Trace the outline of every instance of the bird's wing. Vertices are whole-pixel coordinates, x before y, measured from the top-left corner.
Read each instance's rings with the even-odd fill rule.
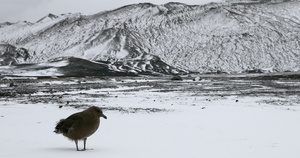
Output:
[[[75,125],[73,124],[77,124],[77,123],[82,121],[83,119],[80,115],[76,114],[74,114],[70,116],[65,120],[65,126],[66,128],[70,128],[71,127]]]
[[[55,133],[60,133],[67,134],[71,127],[78,123],[79,122],[81,122],[82,118],[80,115],[74,114],[65,119],[60,120],[57,125],[56,127],[56,131],[60,131],[58,132]]]

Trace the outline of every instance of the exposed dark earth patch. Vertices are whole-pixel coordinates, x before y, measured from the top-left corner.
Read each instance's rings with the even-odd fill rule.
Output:
[[[95,77],[81,78],[61,78],[23,79],[17,78],[0,80],[0,101],[12,101],[24,104],[52,104],[63,107],[85,108],[89,106],[96,105],[101,107],[105,110],[126,113],[135,113],[144,112],[148,113],[163,112],[169,112],[174,110],[164,107],[155,108],[151,107],[124,107],[121,105],[111,105],[106,99],[120,100],[124,97],[133,97],[131,101],[135,102],[134,97],[138,92],[150,92],[157,93],[158,95],[172,92],[177,93],[189,93],[190,96],[197,97],[207,97],[206,101],[212,101],[217,98],[219,100],[225,99],[229,96],[237,96],[242,98],[247,96],[256,97],[266,97],[259,102],[276,106],[281,105],[293,106],[300,103],[300,79],[292,77],[290,78],[280,76],[263,78],[264,76],[240,78],[242,77],[214,76],[202,76],[200,81],[196,81],[190,76],[182,77],[182,80],[172,80],[172,76],[151,77],[147,76],[142,77],[116,77],[112,78],[108,77],[104,78]],[[151,100],[151,97],[145,96],[146,99]],[[278,98],[284,98],[279,101]],[[153,103],[155,104],[155,99],[153,99]]]

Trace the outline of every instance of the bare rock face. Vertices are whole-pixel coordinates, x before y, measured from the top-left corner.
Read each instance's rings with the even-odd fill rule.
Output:
[[[212,3],[200,6],[177,3],[169,3],[162,5],[156,5],[148,3],[134,4],[88,16],[78,14],[65,14],[57,16],[50,14],[35,23],[23,22],[12,24],[0,24],[0,42],[8,43],[15,47],[26,48],[30,57],[23,60],[1,59],[4,64],[28,62],[45,62],[52,58],[68,56],[94,61],[107,61],[115,64],[117,68],[135,67],[135,71],[148,72],[159,70],[166,70],[170,67],[199,72],[223,72],[227,73],[256,72],[272,72],[299,71],[300,49],[300,1],[279,1],[273,0],[271,1],[234,1],[228,3]],[[165,69],[156,65],[157,61],[163,64]],[[172,69],[165,72],[176,71]]]
[[[28,52],[25,48],[17,48],[11,45],[7,44],[0,44],[0,64],[1,66],[10,65],[14,65],[25,62],[25,61],[29,59],[30,56]]]

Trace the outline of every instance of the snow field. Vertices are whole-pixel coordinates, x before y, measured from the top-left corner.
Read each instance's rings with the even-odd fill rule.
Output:
[[[70,141],[66,138],[53,132],[55,124],[60,118],[65,118],[71,114],[82,110],[69,107],[58,108],[58,106],[49,104],[22,104],[11,102],[5,102],[1,101],[0,114],[1,133],[0,138],[1,145],[0,152],[0,157],[16,157],[29,156],[33,158],[38,157],[60,157],[64,156],[73,157],[81,157],[85,155],[93,157],[99,156],[104,157],[182,157],[203,157],[216,158],[223,157],[264,158],[268,157],[277,158],[287,157],[292,158],[298,158],[300,155],[299,145],[300,147],[300,126],[298,122],[300,119],[299,111],[296,106],[293,110],[288,110],[283,107],[275,107],[268,105],[257,105],[254,98],[238,98],[240,102],[234,102],[238,97],[229,97],[223,100],[216,100],[199,102],[200,106],[191,106],[191,100],[184,97],[180,97],[173,106],[167,105],[166,108],[171,108],[175,111],[152,113],[143,112],[133,113],[121,113],[117,111],[107,110],[103,112],[108,116],[107,120],[102,119],[99,130],[87,140],[87,151],[78,153],[75,149],[75,143]],[[136,95],[136,100],[142,100],[139,102],[132,102],[128,105],[131,97],[120,99],[110,100],[112,105],[126,104],[126,106],[137,107],[146,107],[156,103],[145,100],[145,95]],[[83,147],[83,142],[80,142],[78,146]],[[165,103],[157,102],[158,106]],[[160,98],[167,98],[166,94]],[[169,94],[170,101],[173,95]]]

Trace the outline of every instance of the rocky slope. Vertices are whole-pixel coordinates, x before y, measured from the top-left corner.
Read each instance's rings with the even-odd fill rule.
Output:
[[[17,48],[14,46],[7,44],[0,44],[0,65],[14,65],[20,63],[26,62],[26,61],[30,56],[28,52],[25,48]]]
[[[55,57],[70,56],[95,61],[108,61],[116,65],[122,64],[133,65],[141,70],[147,69],[153,71],[164,69],[153,64],[160,62],[170,72],[178,72],[176,68],[199,72],[220,72],[235,73],[255,71],[277,72],[290,71],[299,71],[300,47],[300,1],[275,2],[265,1],[260,3],[238,2],[234,3],[211,3],[206,5],[194,6],[178,3],[169,3],[162,5],[156,5],[148,3],[135,4],[122,7],[114,10],[102,12],[94,15],[86,16],[79,13],[73,14],[56,15],[50,14],[35,23],[24,22],[0,24],[0,42],[24,49],[29,53],[30,57],[19,62],[36,63],[45,62]],[[2,49],[0,54],[4,54]]]

